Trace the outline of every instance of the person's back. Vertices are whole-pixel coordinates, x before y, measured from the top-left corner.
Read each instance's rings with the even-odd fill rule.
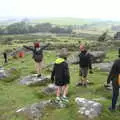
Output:
[[[36,76],[41,77],[42,61],[43,61],[43,51],[45,48],[49,46],[49,44],[48,44],[44,46],[40,47],[40,43],[39,42],[35,42],[34,45],[34,47],[29,47],[24,45],[23,47],[32,51],[33,53],[33,57],[32,58],[34,59],[35,63],[35,67],[38,75]]]
[[[39,48],[35,48],[33,52],[33,59],[37,62],[41,62],[43,58],[43,50],[41,50],[40,46]]]
[[[56,85],[60,85],[61,86],[68,82],[69,80],[68,67],[68,65],[63,58],[57,58],[55,64],[54,63],[54,68],[53,72],[55,73],[53,73],[55,77],[55,81]]]

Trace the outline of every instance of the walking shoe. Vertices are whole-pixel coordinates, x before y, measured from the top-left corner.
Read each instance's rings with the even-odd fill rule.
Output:
[[[56,100],[55,100],[58,104],[61,100],[61,98],[60,97],[56,97]]]
[[[84,87],[87,87],[87,84],[83,84]]]
[[[38,78],[41,77],[41,74],[38,74],[37,76]]]
[[[63,102],[68,103],[69,101],[67,97],[63,97],[61,98]]]

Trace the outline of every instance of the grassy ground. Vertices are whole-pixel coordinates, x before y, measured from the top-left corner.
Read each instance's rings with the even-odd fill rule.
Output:
[[[16,68],[18,72],[14,74],[20,73],[19,74],[17,80],[15,75],[12,77],[13,81],[9,82],[5,82],[5,80],[0,80],[0,120],[26,120],[23,118],[15,114],[15,111],[20,108],[40,101],[50,99],[56,96],[47,96],[42,93],[41,90],[43,86],[32,87],[22,86],[24,85],[19,85],[19,76],[26,76],[26,75],[35,73],[34,68],[34,62],[31,58],[32,56],[31,54],[27,54],[24,58],[20,59],[15,59],[11,58],[9,59],[9,63],[5,65],[2,64],[3,59],[1,57],[0,62],[0,66],[3,66],[7,69],[12,68]],[[95,70],[94,69],[94,74],[90,74],[88,77],[90,81],[94,82],[94,85],[88,86],[88,88],[81,87],[77,87],[75,86],[76,82],[80,79],[78,75],[79,71],[79,67],[76,65],[70,65],[69,68],[70,66],[71,83],[69,87],[69,96],[70,104],[68,108],[62,109],[54,109],[50,108],[46,110],[47,115],[46,113],[42,120],[86,120],[88,119],[78,114],[78,108],[75,102],[75,98],[78,97],[83,97],[89,99],[104,97],[106,99],[104,100],[98,101],[103,104],[103,110],[101,115],[97,118],[94,120],[119,120],[120,116],[120,112],[118,111],[114,113],[112,113],[108,111],[108,107],[111,103],[111,99],[112,93],[104,88],[103,85],[107,78],[108,74],[108,73],[103,72]],[[50,63],[54,61],[56,57],[56,53],[52,51],[45,51],[44,54],[45,55],[44,60],[46,64]],[[108,51],[106,61],[109,61],[114,59],[117,58],[117,54],[115,50],[113,51]],[[51,73],[46,70],[44,70],[42,74],[46,74],[51,75],[49,74]]]

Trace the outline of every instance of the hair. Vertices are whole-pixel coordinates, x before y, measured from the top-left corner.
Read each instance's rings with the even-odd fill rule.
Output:
[[[35,48],[39,48],[40,47],[40,43],[39,42],[35,42],[34,45]]]

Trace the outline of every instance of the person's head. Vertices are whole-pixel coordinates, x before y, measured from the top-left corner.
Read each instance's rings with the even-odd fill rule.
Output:
[[[34,45],[35,48],[39,48],[40,47],[40,43],[39,42],[35,42]]]
[[[80,48],[80,51],[84,51],[85,50],[85,46],[81,44],[79,48]]]
[[[66,59],[67,59],[68,53],[69,55],[67,48],[62,48],[59,52],[59,57]]]

